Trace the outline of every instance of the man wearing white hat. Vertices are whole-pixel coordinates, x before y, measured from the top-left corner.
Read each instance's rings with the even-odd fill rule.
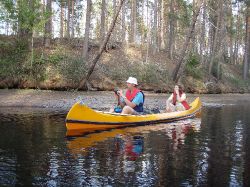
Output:
[[[143,112],[144,96],[143,92],[136,87],[138,85],[137,80],[137,79],[133,77],[129,77],[127,81],[126,80],[128,89],[126,92],[125,97],[121,90],[118,91],[118,97],[122,98],[120,100],[123,106],[121,113],[124,114],[137,114],[141,112]]]

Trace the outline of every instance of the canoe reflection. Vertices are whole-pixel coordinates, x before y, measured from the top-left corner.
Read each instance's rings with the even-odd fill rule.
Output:
[[[180,145],[184,143],[185,136],[191,131],[199,131],[200,129],[201,119],[193,119],[189,120],[182,121],[175,123],[162,124],[142,126],[122,128],[123,129],[115,129],[107,131],[97,132],[90,131],[81,132],[85,134],[80,137],[70,137],[67,142],[67,145],[71,153],[76,154],[83,154],[87,153],[89,148],[94,147],[99,143],[103,142],[109,139],[113,139],[115,149],[113,153],[118,155],[124,153],[129,160],[134,160],[142,154],[144,149],[144,140],[145,134],[155,131],[161,131],[166,133],[168,138],[173,140],[173,150],[177,149]],[[72,135],[80,136],[80,132],[77,133],[69,131],[71,132],[67,132],[67,136]]]
[[[179,124],[175,126],[168,135],[170,135],[170,137],[173,141],[173,149],[175,150],[179,148],[180,148],[181,145],[185,143],[184,142],[186,136],[191,130],[195,130],[198,131],[197,126],[184,124]]]
[[[143,152],[144,141],[144,137],[142,136],[136,135],[138,136],[132,136],[124,135],[122,136],[120,135],[115,137],[115,151],[117,155],[119,155],[123,153],[125,153],[125,155],[128,160],[132,160],[132,161],[137,159]]]

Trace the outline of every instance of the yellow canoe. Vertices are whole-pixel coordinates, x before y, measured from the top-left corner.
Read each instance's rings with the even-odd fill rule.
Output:
[[[67,130],[72,130],[76,131],[81,130],[84,134],[85,130],[87,132],[99,130],[105,130],[109,129],[125,127],[129,126],[142,125],[171,122],[189,118],[193,117],[199,113],[201,108],[201,102],[198,96],[190,105],[191,107],[189,110],[176,112],[166,113],[153,114],[141,115],[130,115],[115,113],[106,112],[93,110],[80,102],[75,103],[70,110],[67,115],[66,120],[66,124]]]

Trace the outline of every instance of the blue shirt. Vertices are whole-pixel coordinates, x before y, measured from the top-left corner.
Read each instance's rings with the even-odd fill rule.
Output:
[[[142,102],[143,104],[143,94],[140,92],[138,92],[135,97],[132,101],[132,103],[136,104],[138,107]]]
[[[143,94],[140,92],[138,92],[132,101],[132,103],[133,103],[137,106],[138,106],[142,103],[144,102],[143,99]],[[120,100],[121,102],[125,103],[124,99],[121,97]]]

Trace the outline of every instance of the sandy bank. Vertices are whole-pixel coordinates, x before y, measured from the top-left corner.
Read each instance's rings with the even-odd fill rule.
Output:
[[[87,92],[79,91],[59,91],[39,90],[35,90],[29,89],[25,90],[11,89],[2,89],[0,92],[0,107],[29,107],[43,109],[57,110],[68,111],[73,104],[77,101],[81,100],[87,105],[93,108],[101,110],[106,110],[115,104],[113,92],[107,91],[91,91]],[[218,94],[208,95],[188,94],[188,100],[191,102],[195,97],[200,96],[205,106],[209,106],[212,104],[237,104],[237,102],[241,102],[250,101],[250,94]],[[164,109],[165,105],[165,100],[169,94],[158,94],[149,92],[145,92],[146,97],[145,104],[146,108],[155,108]]]

